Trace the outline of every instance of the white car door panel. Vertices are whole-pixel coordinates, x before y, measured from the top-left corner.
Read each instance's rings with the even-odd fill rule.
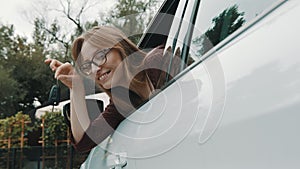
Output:
[[[241,168],[246,169],[261,168],[280,169],[284,168],[293,169],[300,168],[298,160],[300,156],[300,137],[299,133],[300,125],[299,121],[300,117],[300,59],[299,54],[300,34],[300,25],[297,21],[300,15],[300,1],[292,0],[285,3],[268,15],[246,29],[235,33],[240,34],[229,42],[222,48],[215,47],[216,51],[212,52],[203,62],[191,66],[190,70],[178,76],[177,80],[155,96],[124,121],[120,125],[112,137],[95,148],[81,168],[113,168],[138,169],[169,168],[175,169],[190,168],[213,169],[224,169]]]

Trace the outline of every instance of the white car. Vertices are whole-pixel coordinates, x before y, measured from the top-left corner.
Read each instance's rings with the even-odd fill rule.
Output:
[[[211,0],[166,0],[144,35],[139,47],[146,49],[165,44],[165,52],[169,51],[180,56],[183,62],[179,74],[163,89],[142,106],[119,126],[113,135],[108,138],[92,150],[81,168],[85,169],[96,168],[153,169],[184,169],[188,168],[211,169],[300,169],[300,163],[300,60],[300,25],[298,21],[300,14],[300,0],[233,0],[229,1]]]

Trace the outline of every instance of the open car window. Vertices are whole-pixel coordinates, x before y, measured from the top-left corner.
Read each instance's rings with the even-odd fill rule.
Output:
[[[222,47],[227,45],[223,42],[229,42],[241,34],[243,29],[246,29],[251,26],[251,23],[256,22],[275,6],[283,0],[278,0],[256,1],[257,5],[252,5],[254,2],[250,0],[240,0],[221,2],[214,0],[213,1],[209,0],[180,0],[179,4],[173,20],[165,46],[164,54],[171,59],[167,69],[167,76],[172,75],[176,80],[178,74],[182,74],[192,68],[190,65],[194,65],[200,63],[206,53],[215,51],[215,46],[217,46],[222,42],[224,45],[220,46]],[[166,77],[167,82],[166,87],[172,83],[169,77]],[[238,35],[232,36],[235,32],[240,32]],[[178,60],[176,64],[174,64],[174,60]]]

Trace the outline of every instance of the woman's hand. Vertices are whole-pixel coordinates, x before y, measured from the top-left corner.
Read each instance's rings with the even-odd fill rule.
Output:
[[[48,64],[52,71],[56,72],[55,73],[54,77],[59,80],[65,85],[69,88],[71,89],[72,87],[72,80],[75,75],[73,66],[69,63],[68,62],[64,63],[61,62],[55,59],[47,59],[44,61],[47,65]]]

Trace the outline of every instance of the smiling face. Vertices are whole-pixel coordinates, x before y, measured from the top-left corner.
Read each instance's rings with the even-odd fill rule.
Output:
[[[117,68],[122,61],[122,59],[120,53],[115,49],[111,49],[106,55],[106,61],[104,64],[97,66],[94,64],[92,64],[92,74],[89,76],[95,78],[95,82],[101,86],[105,89],[110,89],[112,86],[112,80],[114,77],[114,82],[118,82],[118,79],[115,79],[122,76],[115,76],[115,71],[116,73]],[[99,49],[92,45],[87,42],[84,42],[81,51],[81,63],[85,63],[91,61],[91,60],[99,51]]]

